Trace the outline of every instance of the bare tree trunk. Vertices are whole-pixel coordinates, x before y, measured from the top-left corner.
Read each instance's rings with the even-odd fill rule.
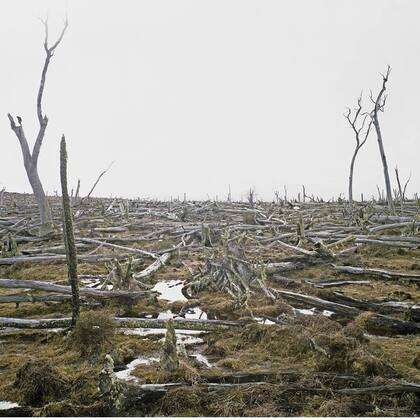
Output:
[[[40,228],[40,235],[48,234],[52,229],[52,220],[51,213],[48,201],[43,188],[41,181],[39,177],[37,168],[31,169],[27,174],[30,184],[34,193],[35,199],[37,203],[39,211],[41,227]]]
[[[67,257],[68,277],[72,292],[72,320],[71,325],[75,327],[80,309],[80,305],[78,285],[77,264],[77,256],[74,236],[72,216],[67,184],[67,156],[65,138],[63,134],[60,146],[60,171],[62,192],[63,210],[63,232],[65,241],[65,245]]]
[[[399,193],[400,203],[401,211],[401,215],[403,212],[403,208],[404,196],[403,189],[402,189],[400,181],[399,176],[398,168],[396,166],[395,170],[397,182]]]
[[[48,47],[48,21],[43,21],[45,32],[44,48],[46,55],[37,96],[37,115],[39,123],[39,130],[31,153],[29,145],[23,129],[22,118],[17,116],[17,125],[14,119],[9,112],[8,116],[12,130],[18,139],[20,144],[24,162],[24,166],[38,206],[40,217],[41,226],[39,231],[40,235],[48,234],[53,228],[50,208],[38,173],[38,159],[48,122],[47,116],[42,113],[42,100],[48,67],[51,59],[54,54],[55,50],[61,41],[68,25],[67,18],[64,26],[57,40],[52,46]]]
[[[382,136],[380,126],[376,116],[374,120],[374,125],[376,130],[378,143],[383,167],[385,183],[386,188],[387,200],[388,206],[390,210],[393,210],[393,204],[391,184],[390,181],[387,161],[384,149]]]
[[[351,161],[350,167],[349,182],[349,204],[353,203],[353,179],[354,167],[356,158],[359,151],[363,146],[366,142],[370,132],[372,124],[371,120],[369,124],[363,136],[364,136],[362,140],[360,138],[365,125],[366,120],[368,116],[367,113],[361,114],[362,108],[362,95],[360,95],[358,99],[358,106],[355,110],[355,115],[351,118],[352,111],[349,107],[348,110],[344,115],[353,131],[355,135],[356,145]],[[358,120],[361,115],[364,115],[363,120],[359,124]]]
[[[4,201],[4,195],[6,190],[4,187],[0,192],[0,207],[3,207]]]
[[[391,70],[392,69],[388,66],[386,75],[383,75],[383,82],[382,87],[380,91],[376,100],[374,100],[371,98],[375,105],[372,114],[372,118],[375,129],[377,134],[377,138],[384,174],[387,197],[388,206],[391,211],[394,210],[391,186],[389,174],[387,161],[384,149],[382,135],[378,117],[378,112],[383,111],[387,97],[383,95],[386,89],[386,85]]]
[[[350,166],[349,183],[349,202],[352,203],[353,203],[353,176],[355,160],[358,152],[358,150],[357,148],[354,152],[351,162]]]

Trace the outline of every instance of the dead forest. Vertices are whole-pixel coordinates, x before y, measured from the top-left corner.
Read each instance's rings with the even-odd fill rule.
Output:
[[[44,237],[37,236],[38,215],[33,196],[7,193],[3,196],[0,221],[3,244],[0,262],[1,399],[19,403],[2,412],[32,415],[205,415],[209,416],[250,415],[418,415],[420,326],[418,202],[405,201],[403,215],[390,215],[385,202],[366,202],[351,206],[343,201],[329,203],[310,201],[304,203],[164,202],[94,198],[73,200],[75,246],[77,253],[80,311],[77,324],[71,329],[72,295],[67,278],[66,252],[61,229],[62,210],[61,197],[49,198],[55,231]]]
[[[57,160],[61,183],[60,194],[47,196],[38,174],[38,158],[48,123],[42,101],[49,65],[67,29],[67,20],[54,43],[48,33],[48,21],[43,21],[45,60],[37,97],[38,134],[30,151],[22,117],[8,115],[10,126],[22,150],[24,165],[33,195],[0,191],[0,416],[411,416],[420,415],[420,202],[417,196],[409,197],[396,169],[397,188],[392,191],[378,115],[384,111],[390,66],[383,76],[379,95],[370,97],[374,109],[365,111],[360,96],[356,109],[344,113],[356,141],[350,169],[348,199],[339,198],[326,201],[303,193],[295,200],[276,193],[273,202],[257,201],[255,191],[250,189],[247,201],[220,200],[192,201],[176,199],[169,201],[93,197],[93,193],[105,170],[87,195],[81,197],[80,185],[69,191],[66,166],[74,164],[66,149],[66,138],[62,137]],[[379,191],[379,198],[354,200],[352,187],[355,158],[370,134],[376,134],[384,170],[386,194]]]

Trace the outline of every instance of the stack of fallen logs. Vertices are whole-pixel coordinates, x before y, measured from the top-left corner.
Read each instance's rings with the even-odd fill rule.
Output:
[[[347,204],[341,202],[321,203],[316,202],[296,203],[259,203],[255,204],[224,202],[168,202],[108,199],[91,199],[74,203],[76,244],[81,262],[108,262],[111,268],[107,283],[113,287],[111,291],[85,287],[79,290],[83,299],[127,298],[134,300],[156,296],[144,283],[167,264],[173,255],[188,259],[189,251],[206,255],[206,263],[200,272],[195,274],[185,290],[192,295],[207,287],[225,292],[244,305],[251,293],[261,293],[272,299],[280,298],[299,308],[315,308],[332,312],[332,317],[345,322],[356,317],[363,311],[370,311],[374,314],[370,321],[380,329],[386,329],[392,334],[411,334],[419,332],[420,311],[418,302],[370,302],[353,299],[336,292],[326,292],[313,296],[293,291],[303,286],[324,289],[346,284],[366,284],[365,276],[397,281],[419,282],[420,274],[404,273],[361,267],[343,266],[339,259],[369,244],[406,249],[416,249],[420,246],[418,208],[416,202],[406,202],[401,216],[389,215],[385,205],[378,203],[357,204],[351,212]],[[0,258],[0,265],[64,262],[66,257],[59,226],[51,235],[43,237],[34,236],[36,225],[36,209],[30,196],[10,196],[6,194],[0,216],[0,238],[16,245],[15,255]],[[24,294],[0,295],[0,303],[65,301],[70,299],[70,287],[37,280],[0,279],[0,288],[25,289]],[[327,280],[323,281],[299,280],[283,277],[286,273],[310,266],[327,264],[339,273],[351,274],[352,279]],[[51,198],[54,221],[60,226],[61,213],[58,198]],[[142,249],[137,244],[155,244],[161,241],[168,242],[167,248],[158,250]],[[136,262],[151,259],[151,263],[141,270],[136,270]],[[273,248],[283,256],[273,261],[271,251],[269,258],[264,257]],[[18,320],[8,321],[3,318],[1,326],[18,325]],[[30,290],[40,290],[53,293],[40,296]],[[129,265],[125,272],[122,280],[121,264]],[[280,288],[268,287],[267,278]],[[406,314],[405,320],[392,316]],[[381,234],[388,231],[401,234]],[[49,325],[44,319],[39,325]]]

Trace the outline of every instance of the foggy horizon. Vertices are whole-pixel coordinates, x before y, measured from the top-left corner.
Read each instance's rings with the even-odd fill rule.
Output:
[[[39,160],[40,177],[48,194],[61,193],[59,177],[59,143],[62,133],[66,136],[69,154],[69,188],[76,188],[77,180],[81,179],[81,196],[86,195],[101,172],[116,161],[99,183],[93,195],[133,198],[167,199],[186,196],[188,200],[226,199],[230,185],[233,200],[246,199],[248,188],[255,188],[257,199],[272,201],[276,190],[283,196],[286,185],[289,198],[296,197],[305,184],[307,194],[327,200],[337,196],[347,197],[349,166],[355,143],[354,136],[343,115],[347,107],[355,108],[361,90],[364,94],[365,111],[370,111],[369,90],[378,94],[387,64],[393,67],[387,87],[387,104],[380,118],[392,186],[396,188],[394,169],[398,166],[402,183],[413,173],[407,189],[408,198],[418,191],[420,173],[416,170],[420,127],[416,100],[420,92],[420,61],[415,53],[420,30],[416,21],[420,7],[419,3],[397,0],[361,2],[325,1],[154,1],[69,1],[20,0],[2,5],[1,40],[4,60],[0,73],[1,86],[0,133],[2,141],[0,187],[10,192],[32,193],[23,165],[20,147],[7,118],[7,112],[22,117],[29,144],[33,145],[37,130],[36,97],[45,53],[43,27],[37,17],[49,17],[51,42],[57,38],[67,12],[70,26],[49,65],[42,110],[50,119]],[[376,134],[373,129],[367,143],[357,157],[354,176],[354,199],[377,197],[377,187],[385,189]],[[19,16],[18,25],[10,16]]]

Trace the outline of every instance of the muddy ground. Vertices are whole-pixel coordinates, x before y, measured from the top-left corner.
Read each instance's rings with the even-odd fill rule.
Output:
[[[53,292],[26,287],[10,288],[6,280],[38,280],[54,285],[68,285],[61,225],[61,198],[51,197],[55,226],[53,235],[37,238],[37,211],[31,195],[6,194],[0,212],[0,233],[3,245],[0,267],[0,415],[61,415],[263,416],[412,416],[420,414],[419,402],[420,384],[420,267],[419,202],[407,202],[391,214],[382,202],[359,203],[353,207],[344,202],[315,202],[308,199],[305,203],[160,202],[111,199],[73,200],[80,287],[105,291],[100,297],[83,292],[79,327],[72,331],[65,327],[72,310],[69,292]],[[163,362],[167,319],[175,319],[177,366],[169,370]],[[107,353],[113,360],[113,392],[99,387]],[[59,327],[43,328],[18,325],[21,319],[60,319]],[[111,295],[117,290],[126,291],[120,296]]]

